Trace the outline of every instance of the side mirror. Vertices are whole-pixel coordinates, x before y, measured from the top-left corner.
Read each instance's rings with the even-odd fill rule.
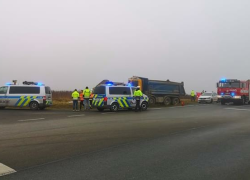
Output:
[[[216,83],[216,87],[218,88],[219,87],[219,83]]]

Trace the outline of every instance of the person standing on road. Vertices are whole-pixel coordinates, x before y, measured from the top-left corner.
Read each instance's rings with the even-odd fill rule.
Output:
[[[139,85],[134,93],[134,96],[136,100],[136,104],[135,111],[136,112],[141,109],[140,106],[140,100],[143,95],[141,91]]]
[[[195,101],[195,91],[193,89],[191,92],[191,101]]]
[[[73,102],[73,111],[78,111],[78,102],[79,94],[76,88],[75,90],[72,94]]]
[[[84,99],[83,94],[83,90],[81,90],[80,94],[79,98],[80,96],[80,112],[81,110],[84,105]]]
[[[87,86],[83,93],[84,95],[85,109],[85,110],[89,110],[90,109],[89,104],[90,93],[91,93],[88,87]]]

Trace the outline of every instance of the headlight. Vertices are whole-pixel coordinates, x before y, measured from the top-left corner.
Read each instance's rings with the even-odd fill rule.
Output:
[[[233,98],[237,99],[241,99],[241,96],[234,96]]]

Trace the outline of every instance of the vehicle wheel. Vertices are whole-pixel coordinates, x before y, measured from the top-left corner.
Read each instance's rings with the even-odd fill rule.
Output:
[[[221,105],[225,105],[225,101],[223,100],[221,100]]]
[[[142,111],[146,111],[148,107],[148,103],[144,102],[141,104],[141,109]]]
[[[167,106],[171,104],[171,98],[169,97],[165,97],[164,102],[165,105]]]
[[[156,104],[156,98],[152,96],[152,97],[149,98],[149,104],[153,105]]]
[[[176,106],[176,104],[177,106],[180,102],[179,98],[173,98],[172,100],[172,104]]]
[[[96,109],[100,112],[103,112],[104,110],[104,108],[98,108]]]
[[[0,111],[1,110],[5,109],[5,107],[0,107]]]
[[[47,107],[39,107],[40,110],[43,110]]]
[[[36,110],[40,107],[39,106],[37,102],[31,102],[30,105],[30,109],[32,110]]]
[[[111,111],[113,112],[117,112],[119,108],[119,105],[117,103],[113,103],[110,108]]]
[[[245,98],[243,97],[241,101],[241,105],[245,105]]]

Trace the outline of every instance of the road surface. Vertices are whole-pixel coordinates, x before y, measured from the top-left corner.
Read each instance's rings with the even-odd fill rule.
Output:
[[[4,180],[18,180],[22,179],[29,180],[51,180],[55,179],[66,180],[100,180],[136,179],[149,180],[157,179],[170,180],[246,180],[250,180],[250,106],[223,106],[215,104],[212,105],[201,105],[165,108],[153,108],[145,112],[122,111],[117,113],[90,111],[92,112],[77,112],[54,110],[37,111],[23,110],[13,110],[9,109],[0,111],[0,172],[17,172],[0,177]]]

